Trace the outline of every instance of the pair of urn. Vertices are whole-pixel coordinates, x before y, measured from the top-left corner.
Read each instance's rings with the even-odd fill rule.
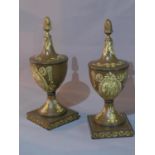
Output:
[[[123,88],[127,79],[128,73],[128,69],[129,65],[126,61],[118,59],[115,54],[113,48],[111,35],[112,31],[112,25],[111,20],[107,19],[104,24],[105,42],[104,49],[101,57],[97,60],[92,61],[88,63],[90,80],[94,89],[95,89],[100,96],[104,99],[105,103],[103,109],[98,114],[94,115],[88,115],[88,120],[90,128],[91,134],[92,139],[106,138],[123,137],[129,137],[135,135],[131,125],[128,120],[125,113],[120,113],[116,111],[113,104],[114,98],[117,97]],[[56,91],[59,86],[63,82],[67,72],[67,67],[68,57],[64,55],[57,54],[54,49],[51,36],[49,32],[51,29],[51,23],[49,17],[45,17],[43,26],[44,30],[44,43],[42,51],[38,56],[34,56],[30,58],[31,69],[33,78],[36,82],[43,90],[47,92],[47,99],[41,107],[37,109],[27,113],[27,119],[28,119],[44,128],[49,130],[60,126],[70,122],[76,120],[80,117],[78,113],[73,110],[69,109],[65,107],[57,100],[56,95]]]

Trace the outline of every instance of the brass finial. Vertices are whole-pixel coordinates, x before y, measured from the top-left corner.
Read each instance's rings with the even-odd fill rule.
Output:
[[[111,34],[113,30],[112,29],[112,24],[110,19],[106,19],[106,20],[104,24],[104,32],[106,35],[110,35]]]
[[[115,55],[113,48],[113,42],[111,36],[110,36],[113,30],[112,29],[112,23],[110,19],[106,19],[105,23],[104,24],[104,33],[106,34],[105,39],[104,48],[102,53],[102,57],[101,57],[104,62],[115,62],[117,61],[117,57]]]
[[[44,20],[43,27],[46,32],[49,32],[51,29],[51,22],[49,17],[47,16],[43,18],[45,19]]]
[[[45,55],[51,57],[56,57],[57,55],[54,49],[52,41],[52,38],[49,32],[51,29],[51,22],[49,17],[48,16],[44,17],[44,19],[43,28],[45,32],[44,37],[44,49],[43,47],[44,51],[43,49]]]

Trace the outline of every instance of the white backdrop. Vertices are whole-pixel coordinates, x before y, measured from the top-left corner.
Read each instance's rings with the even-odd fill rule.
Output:
[[[103,105],[103,101],[95,92],[90,83],[88,73],[88,63],[89,61],[100,57],[103,46],[104,37],[103,28],[104,19],[108,18],[112,20],[114,32],[112,36],[114,41],[114,47],[117,57],[126,60],[130,63],[129,77],[125,88],[115,101],[118,110],[126,112],[133,126],[134,126],[134,47],[134,0],[61,0],[20,0],[20,154],[23,155],[60,155],[85,154],[93,155],[100,154],[111,155],[115,154],[124,155],[129,155],[134,154],[134,137],[130,138],[105,139],[99,140],[91,140],[86,116],[89,114],[97,113]],[[58,92],[58,98],[63,104],[72,108],[79,112],[81,116],[80,120],[74,122],[51,131],[47,131],[32,123],[26,119],[26,112],[39,107],[44,102],[46,95],[35,83],[32,79],[29,67],[29,57],[40,52],[42,48],[43,34],[42,25],[44,16],[49,16],[52,21],[52,34],[54,46],[57,52],[58,53],[65,54],[69,57],[68,70],[65,80]]]

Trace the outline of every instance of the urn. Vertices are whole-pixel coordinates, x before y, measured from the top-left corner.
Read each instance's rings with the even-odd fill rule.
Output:
[[[43,48],[40,54],[39,55],[30,57],[30,65],[32,73],[32,76],[35,81],[47,94],[47,99],[41,107],[37,109],[27,113],[27,118],[33,122],[47,129],[52,129],[62,125],[70,122],[79,118],[79,117],[78,113],[74,111],[63,106],[58,100],[56,96],[56,91],[64,80],[67,72],[67,68],[68,58],[66,55],[58,54],[55,51],[54,46],[53,48],[52,38],[50,34],[51,26],[51,22],[49,18],[50,17],[46,17],[45,16],[43,25],[44,33],[44,41]]]
[[[97,60],[90,61],[88,65],[89,69],[89,74],[91,83],[96,92],[103,98],[105,103],[103,108],[98,114],[94,115],[89,115],[88,118],[89,123],[91,131],[91,135],[93,139],[102,138],[118,137],[129,136],[133,136],[133,130],[127,118],[125,113],[119,113],[115,108],[113,102],[114,104],[114,99],[117,97],[124,87],[128,76],[128,70],[129,64],[125,61],[117,58],[114,52],[113,45],[113,41],[111,37],[112,31],[112,25],[111,20],[107,19],[104,24],[104,28],[105,38],[104,48],[100,58]]]

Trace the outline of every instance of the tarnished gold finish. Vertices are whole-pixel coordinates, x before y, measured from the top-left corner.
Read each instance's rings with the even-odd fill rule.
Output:
[[[62,105],[59,102],[56,97],[56,91],[59,86],[63,82],[67,72],[67,67],[68,57],[64,55],[57,54],[54,49],[51,36],[49,32],[51,29],[51,23],[49,17],[45,17],[43,26],[44,32],[44,43],[42,51],[38,56],[34,56],[30,58],[30,62],[32,73],[33,78],[38,85],[46,92],[47,92],[47,99],[43,105],[38,109],[28,113],[27,118],[39,125],[40,125],[45,128],[47,127],[43,124],[48,124],[48,125],[47,129],[51,129],[53,128],[64,124],[79,118],[79,117],[78,113],[70,110],[66,108]],[[54,125],[51,123],[57,123],[54,121],[59,121],[58,125]],[[63,121],[63,119],[67,119],[67,121]]]
[[[130,137],[134,135],[134,132],[126,116],[126,114],[122,113],[121,114],[123,117],[125,121],[122,125],[114,126],[116,127],[102,126],[100,125],[95,122],[94,119],[95,116],[93,115],[89,115],[88,118],[89,123],[91,131],[91,138],[94,139],[109,138],[126,137]]]
[[[123,60],[119,60],[116,56],[114,52],[113,46],[113,42],[111,37],[112,29],[112,25],[111,21],[108,19],[104,23],[105,41],[104,48],[101,56],[99,60],[92,61],[88,64],[89,68],[90,81],[91,81],[93,87],[102,98],[104,98],[105,102],[104,108],[101,111],[101,112],[94,116],[89,117],[89,123],[91,124],[96,123],[95,124],[92,129],[92,125],[90,125],[93,134],[93,130],[95,133],[95,126],[100,126],[101,131],[101,133],[103,129],[103,133],[107,127],[111,127],[115,130],[116,127],[118,129],[123,127],[123,124],[127,123],[127,118],[124,116],[125,114],[118,113],[114,107],[113,102],[114,98],[117,97],[122,90],[127,79],[128,73],[128,68],[129,64],[125,61]],[[129,132],[131,137],[133,135],[133,131]],[[113,137],[111,132],[111,136],[109,134],[109,137]],[[127,126],[130,126],[129,122]],[[103,138],[107,136],[101,136]],[[123,134],[121,134],[125,136],[127,135]],[[95,137],[97,138],[98,137],[99,139],[99,136]],[[119,135],[115,137],[117,137],[120,135],[118,134]]]
[[[37,110],[32,111],[28,113],[28,119],[37,124],[48,130],[50,130],[63,125],[67,123],[69,123],[77,119],[78,117],[76,116],[79,116],[78,113],[72,110],[68,109],[66,114],[61,116],[62,117],[44,117],[39,114]]]

